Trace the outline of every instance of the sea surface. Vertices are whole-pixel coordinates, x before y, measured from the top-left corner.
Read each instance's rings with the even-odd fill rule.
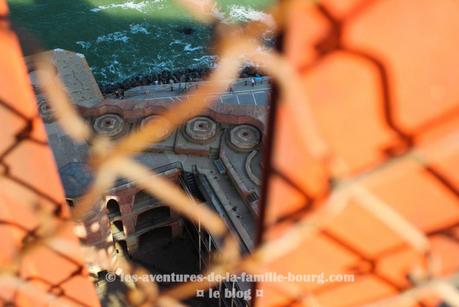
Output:
[[[161,71],[193,68],[212,67],[216,60],[208,46],[211,39],[211,32],[209,27],[197,23],[180,7],[172,0],[23,0],[9,0],[12,18],[16,26],[25,30],[28,34],[37,39],[45,49],[61,48],[81,53],[85,55],[98,82],[102,85],[112,84],[139,75],[155,74]],[[213,13],[225,22],[242,22],[252,20],[269,20],[270,16],[261,11],[271,0],[220,0]]]

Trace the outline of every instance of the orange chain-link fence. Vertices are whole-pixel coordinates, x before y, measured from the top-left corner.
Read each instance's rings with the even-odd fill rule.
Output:
[[[16,36],[11,30],[7,15],[7,9],[5,1],[0,1],[0,116],[2,124],[0,135],[0,258],[1,271],[0,282],[0,302],[2,306],[99,306],[95,290],[88,278],[88,273],[77,238],[73,234],[73,226],[52,154],[47,144],[46,134],[37,110],[24,62]]]

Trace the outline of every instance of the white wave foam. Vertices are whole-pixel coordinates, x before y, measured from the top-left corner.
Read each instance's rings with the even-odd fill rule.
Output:
[[[129,37],[125,34],[127,34],[126,31],[121,31],[123,32],[115,32],[104,35],[97,37],[96,42],[97,43],[107,42],[112,41],[120,41],[126,43],[129,41]]]
[[[84,49],[88,49],[93,45],[89,42],[83,41],[77,41],[76,44],[80,46]]]
[[[172,46],[170,45],[181,44],[186,44],[181,40],[177,39],[173,41],[168,45]]]
[[[205,47],[201,46],[197,46],[193,47],[193,45],[189,43],[187,43],[179,39],[177,39],[168,44],[170,45],[168,46],[179,45],[183,45],[184,47],[183,51],[187,52],[191,52],[203,49]]]
[[[146,27],[145,25],[141,24],[130,24],[130,28],[129,31],[119,31],[99,36],[96,40],[96,43],[101,43],[105,42],[118,41],[126,43],[129,41],[129,33],[134,34],[140,33],[148,35],[150,32]],[[80,44],[83,48],[83,45],[79,43],[86,43],[84,42],[77,42],[77,44]],[[89,45],[90,47],[90,43],[88,43]]]
[[[130,32],[133,34],[141,33],[146,34],[150,34],[150,31],[144,26],[146,25],[138,24],[130,24]]]
[[[271,26],[274,25],[274,20],[271,15],[268,14],[261,11],[256,10],[252,8],[239,5],[233,5],[229,7],[228,15],[230,19],[233,20],[245,22],[248,21],[259,21]]]
[[[118,4],[114,4],[102,5],[92,9],[89,11],[96,13],[100,12],[104,10],[117,8],[124,9],[133,9],[142,12],[145,8],[150,2],[154,3],[158,3],[162,1],[163,0],[155,0],[153,1],[143,1],[139,2],[129,1],[122,3]]]
[[[217,57],[217,56],[210,55],[206,55],[198,58],[194,58],[193,60],[195,63],[190,66],[193,67],[200,67],[204,66],[209,67],[213,67],[216,65]]]
[[[186,44],[185,48],[184,46],[184,51],[189,52],[191,52],[202,49],[204,47],[200,46],[194,47],[190,44]]]

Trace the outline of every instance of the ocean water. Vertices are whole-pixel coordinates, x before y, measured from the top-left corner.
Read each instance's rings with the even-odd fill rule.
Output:
[[[209,27],[196,23],[187,13],[172,0],[24,0],[9,0],[12,18],[16,26],[21,28],[38,40],[47,49],[60,48],[84,53],[98,82],[103,85],[119,82],[134,76],[155,73],[165,70],[173,70],[187,68],[211,67],[215,61],[212,51],[208,48],[211,37],[211,32]],[[269,20],[269,16],[261,10],[269,4],[271,0],[219,0],[214,13],[225,22],[242,22],[250,20]],[[183,29],[192,29],[190,35]]]

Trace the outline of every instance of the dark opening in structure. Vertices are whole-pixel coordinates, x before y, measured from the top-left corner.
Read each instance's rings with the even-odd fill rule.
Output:
[[[121,220],[117,220],[112,223],[113,227],[112,225],[112,231],[113,233],[120,232],[124,232],[123,223]]]
[[[119,203],[114,199],[110,199],[107,203],[107,209],[110,216],[117,216],[121,215]]]
[[[151,246],[156,246],[164,244],[170,241],[172,237],[172,231],[171,227],[167,226],[165,227],[164,227],[153,229],[141,235],[138,240],[139,248],[140,251],[143,248],[147,247],[146,249]]]
[[[135,231],[137,231],[154,225],[165,221],[170,218],[170,208],[165,206],[161,206],[144,212],[138,215],[135,227]]]

